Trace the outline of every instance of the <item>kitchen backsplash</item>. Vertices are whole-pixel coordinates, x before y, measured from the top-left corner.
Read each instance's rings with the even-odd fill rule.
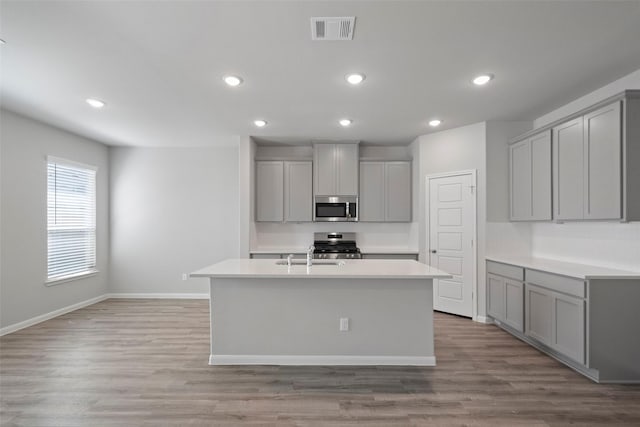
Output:
[[[355,223],[342,223],[256,223],[252,233],[251,249],[278,248],[307,248],[313,241],[313,232],[357,232],[357,245],[362,248],[389,248],[418,250],[418,223],[367,223],[363,222]]]

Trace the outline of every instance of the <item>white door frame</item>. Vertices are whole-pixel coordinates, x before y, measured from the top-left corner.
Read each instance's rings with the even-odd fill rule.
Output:
[[[472,234],[474,242],[472,250],[473,255],[472,266],[472,321],[478,321],[477,316],[478,307],[477,306],[478,291],[477,268],[477,248],[478,244],[477,237],[477,169],[466,170],[426,175],[425,188],[426,195],[425,200],[426,241],[426,253],[425,259],[429,264],[431,255],[430,240],[430,183],[431,179],[450,177],[465,175],[471,175],[473,191],[473,195],[472,212],[474,220],[472,226]]]

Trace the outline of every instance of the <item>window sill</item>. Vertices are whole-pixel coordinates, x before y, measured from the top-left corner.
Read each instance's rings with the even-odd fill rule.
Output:
[[[47,279],[44,284],[46,286],[53,286],[68,282],[86,278],[97,275],[100,271],[96,269],[92,269],[84,272],[73,275],[52,279]]]

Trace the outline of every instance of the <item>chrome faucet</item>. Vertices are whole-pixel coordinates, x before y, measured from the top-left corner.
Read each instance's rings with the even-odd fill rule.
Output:
[[[287,257],[287,263],[288,267],[291,267],[292,263],[292,259],[294,255],[293,254],[289,254]]]
[[[310,245],[307,251],[307,267],[312,266],[313,253],[315,249],[315,247],[314,245]]]

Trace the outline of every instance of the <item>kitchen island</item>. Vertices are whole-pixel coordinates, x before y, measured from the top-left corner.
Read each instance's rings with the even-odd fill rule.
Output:
[[[303,260],[294,260],[294,265],[288,266],[285,260],[253,259],[229,259],[191,273],[191,277],[210,278],[210,299],[211,343],[209,363],[213,365],[258,364],[293,365],[408,365],[435,366],[433,322],[433,279],[451,277],[446,273],[412,260],[348,260],[334,263],[323,260],[313,260],[314,265],[308,267]]]

